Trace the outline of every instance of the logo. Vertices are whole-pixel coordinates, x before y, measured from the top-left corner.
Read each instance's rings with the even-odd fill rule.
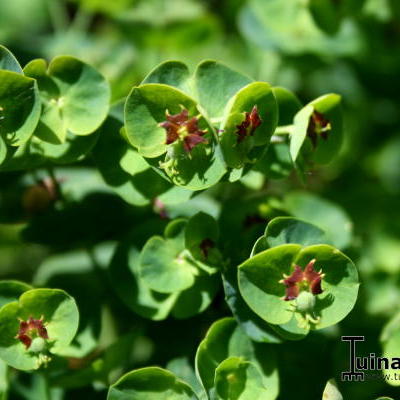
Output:
[[[342,336],[341,339],[344,342],[349,342],[349,370],[341,373],[341,381],[365,381],[366,376],[365,371],[391,370],[400,370],[400,358],[394,358],[378,357],[375,353],[371,353],[366,357],[358,357],[356,354],[356,343],[365,341],[365,336]],[[393,379],[389,374],[385,374],[384,379]],[[394,373],[394,380],[398,380],[397,378],[400,374]]]

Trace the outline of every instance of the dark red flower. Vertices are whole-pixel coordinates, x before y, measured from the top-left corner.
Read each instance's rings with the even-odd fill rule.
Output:
[[[40,337],[44,339],[49,339],[48,335],[47,330],[43,321],[43,317],[39,319],[35,319],[31,317],[26,321],[20,321],[19,330],[15,338],[21,341],[25,346],[28,350],[33,340],[35,337]]]
[[[208,258],[209,253],[210,249],[214,248],[215,246],[215,245],[214,241],[208,238],[205,238],[200,244],[200,246],[199,246],[204,257],[204,258]]]
[[[158,213],[160,215],[161,219],[169,219],[165,204],[158,198],[155,198],[154,201],[154,211]]]
[[[318,140],[318,136],[325,140],[329,139],[328,138],[328,133],[331,129],[331,125],[329,120],[321,113],[316,110],[311,114],[309,124],[307,130],[307,135],[310,139],[314,148],[316,148]]]
[[[166,116],[167,120],[160,123],[160,126],[166,130],[167,135],[166,140],[166,144],[171,144],[180,139],[186,152],[190,152],[194,147],[200,143],[207,143],[207,140],[203,137],[207,132],[200,129],[198,125],[199,119],[196,117],[189,118],[188,110],[184,109],[180,113],[171,115],[167,111]]]
[[[303,287],[308,287],[313,295],[317,295],[323,293],[321,286],[321,281],[324,276],[320,271],[318,272],[314,270],[315,259],[312,259],[307,265],[303,271],[300,266],[296,265],[294,270],[290,276],[285,276],[280,282],[286,286],[286,294],[284,298],[285,301],[293,300],[297,298],[300,292]]]
[[[238,143],[242,142],[247,136],[252,136],[257,128],[263,123],[259,115],[257,106],[255,105],[251,112],[245,112],[245,117],[244,121],[240,124],[236,126],[237,142]]]

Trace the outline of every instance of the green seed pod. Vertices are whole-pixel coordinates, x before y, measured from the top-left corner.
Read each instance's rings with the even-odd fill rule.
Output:
[[[296,307],[298,311],[303,313],[312,312],[313,309],[315,305],[315,296],[311,293],[307,291],[302,291],[299,295],[296,300]]]
[[[45,339],[41,338],[42,337],[38,337],[33,339],[30,347],[29,350],[35,353],[39,353],[43,351],[45,348],[46,344]]]

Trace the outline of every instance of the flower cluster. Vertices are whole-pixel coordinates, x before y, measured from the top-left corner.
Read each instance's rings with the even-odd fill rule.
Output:
[[[43,316],[39,319],[35,319],[31,317],[26,321],[20,320],[20,324],[18,333],[15,338],[21,341],[25,345],[26,349],[29,349],[32,343],[33,339],[39,337],[46,340],[49,339],[48,335],[47,330],[43,321]]]
[[[244,121],[240,124],[236,126],[237,142],[238,143],[242,142],[246,137],[254,135],[255,130],[263,123],[259,115],[257,106],[255,105],[251,112],[246,112]]]
[[[318,136],[325,140],[329,139],[328,138],[328,133],[331,129],[331,125],[329,120],[321,113],[315,110],[310,117],[310,119],[307,131],[307,135],[310,139],[314,148],[317,146]]]
[[[288,301],[296,299],[299,296],[300,292],[303,288],[308,289],[313,295],[317,295],[322,293],[321,282],[324,276],[320,271],[318,272],[314,270],[315,259],[312,259],[307,265],[303,271],[300,266],[296,265],[293,273],[289,276],[284,275],[284,279],[279,282],[286,286],[286,294],[284,298],[285,301]]]

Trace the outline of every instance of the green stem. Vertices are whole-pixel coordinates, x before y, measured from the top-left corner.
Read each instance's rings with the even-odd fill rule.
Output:
[[[286,141],[284,136],[282,135],[273,135],[270,142],[274,144],[279,143],[284,143]]]
[[[85,32],[89,30],[90,24],[91,24],[93,15],[84,11],[81,7],[77,12],[72,23],[71,24],[69,28],[70,31]]]
[[[283,126],[278,126],[275,130],[274,135],[288,135],[292,134],[294,129],[294,125],[287,125]]]
[[[58,33],[64,32],[67,28],[68,24],[68,16],[64,4],[59,0],[47,0],[47,5],[50,18],[54,31]]]

